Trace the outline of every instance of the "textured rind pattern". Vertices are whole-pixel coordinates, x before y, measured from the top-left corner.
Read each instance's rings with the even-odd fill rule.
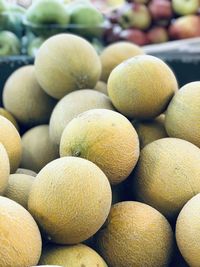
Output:
[[[41,247],[42,245],[40,233],[37,225],[30,214],[21,206],[15,202],[9,199],[4,197],[0,197],[0,230],[0,267],[25,267],[35,265],[38,263],[41,253]]]
[[[192,82],[182,87],[176,94],[173,98],[169,105],[166,113],[166,117],[165,126],[169,136],[183,139],[188,141],[200,147],[200,104],[199,106],[200,100],[200,82]]]
[[[164,138],[153,142],[145,147],[141,152],[139,161],[133,176],[133,187],[137,195],[137,199],[150,205],[157,209],[167,217],[172,218],[176,217],[186,202],[196,194],[200,192],[200,149],[194,145],[182,139],[170,138]]]
[[[14,173],[19,174],[25,174],[30,175],[34,177],[36,177],[37,173],[31,170],[22,168],[18,168],[16,172]]]
[[[77,245],[68,247],[64,246],[63,247],[59,246],[55,246],[55,245],[47,247],[43,252],[40,260],[40,264],[56,264],[61,265],[64,267],[108,267],[104,260],[92,249],[85,245],[81,244]]]
[[[0,142],[0,195],[4,192],[7,186],[10,172],[10,167],[8,155],[3,145]]]
[[[184,258],[191,267],[199,267],[200,265],[200,253],[199,255],[200,239],[199,235],[200,229],[200,220],[199,216],[200,212],[200,194],[195,195],[192,199],[188,201],[181,211],[178,217],[176,227],[176,238],[179,249]]]
[[[45,93],[38,83],[35,76],[35,69],[33,65],[22,67],[14,72],[8,79],[4,87],[3,94],[3,102],[6,109],[13,114],[18,121],[23,124],[27,125],[32,126],[48,122],[51,113],[56,103],[56,101]]]
[[[10,169],[11,173],[14,173],[17,169],[19,166],[21,160],[22,150],[22,145],[20,136],[17,130],[13,124],[8,120],[2,116],[0,116],[0,130],[1,128],[0,135],[0,142],[2,143],[6,150],[9,158],[10,165]]]
[[[21,205],[25,208],[27,209],[29,193],[30,191],[35,178],[33,176],[22,174],[13,174],[9,176],[8,186],[7,186],[5,191],[4,196],[10,199],[11,199]]]
[[[72,157],[65,157],[56,160],[50,163],[43,168],[37,176],[35,181],[31,190],[28,204],[29,210],[39,224],[46,233],[50,240],[59,244],[75,244],[86,240],[98,231],[105,221],[109,213],[111,205],[111,190],[109,182],[107,178],[101,170],[94,164],[84,159]]]
[[[22,155],[21,167],[33,170],[33,171],[38,172],[47,164],[55,159],[59,157],[59,150],[58,146],[51,141],[49,134],[49,126],[47,125],[42,125],[29,129],[22,137],[22,146],[23,150]]]
[[[48,39],[40,48],[36,57],[35,64],[36,74],[38,81],[44,90],[50,95],[56,98],[56,99],[60,99],[66,95],[66,94],[79,89],[94,88],[94,87],[99,79],[101,72],[101,63],[99,58],[95,50],[89,42],[82,38],[74,35],[68,34],[59,34]]]
[[[108,109],[113,110],[114,108],[109,98],[103,94],[99,92],[97,92],[93,90],[85,89],[86,90],[81,90],[73,92],[67,95],[60,100],[55,107],[52,113],[50,120],[49,128],[50,132],[50,137],[54,143],[58,144],[59,146],[62,133],[63,131],[69,122],[74,118],[81,113],[91,109],[100,108]],[[78,105],[76,104],[79,103]]]
[[[143,148],[148,144],[156,140],[163,138],[168,137],[167,133],[165,129],[164,122],[164,115],[162,115],[153,120],[145,121],[141,121],[133,123],[133,127],[134,126],[139,137],[140,145],[141,150]]]
[[[153,208],[145,204],[137,202],[127,202],[116,203],[112,208],[105,227],[97,233],[97,244],[100,254],[107,262],[109,267],[160,267],[169,266],[171,259],[173,247],[173,232],[168,222],[163,215]]]
[[[101,61],[102,65],[102,72],[101,77],[100,79],[106,83],[108,79],[110,74],[115,67],[124,61],[135,56],[140,54],[144,54],[144,51],[138,46],[132,43],[128,42],[119,42],[110,45],[104,49],[100,56]]]
[[[66,156],[78,155],[91,161],[97,165],[106,175],[112,184],[116,184],[121,182],[127,178],[136,165],[139,155],[139,141],[138,136],[134,128],[128,120],[122,115],[114,111],[102,109],[95,109],[83,113],[78,116],[69,123],[62,134],[60,146],[60,153],[61,157]]]
[[[108,80],[108,94],[115,108],[126,116],[135,119],[147,119],[156,117],[162,113],[166,108],[174,94],[177,91],[178,87],[176,79],[171,69],[161,60],[152,56],[140,55],[141,56],[136,56],[118,65],[112,72]]]

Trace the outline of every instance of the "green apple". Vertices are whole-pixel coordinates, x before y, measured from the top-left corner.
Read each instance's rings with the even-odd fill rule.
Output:
[[[68,25],[69,21],[69,15],[65,6],[64,2],[59,0],[37,0],[32,3],[32,4],[28,9],[26,15],[26,20],[30,22],[37,25],[54,24],[64,25]]]
[[[0,56],[18,55],[20,54],[20,49],[21,47],[20,42],[18,38],[14,33],[7,31],[3,31],[1,32],[0,33]]]
[[[21,6],[15,4],[11,4],[9,5],[8,6],[8,11],[18,13],[24,15],[26,13],[26,9]]]
[[[93,37],[101,35],[102,31],[101,26],[102,26],[104,21],[104,17],[100,11],[93,6],[89,4],[79,4],[75,6],[74,7],[70,13],[71,19],[70,21],[72,25],[76,25],[78,27],[77,28],[74,33],[77,33],[86,37]]]
[[[9,10],[0,14],[0,30],[4,30],[13,32],[14,33],[19,37],[21,37],[23,33],[23,26],[22,21],[23,23],[23,18],[24,16],[20,13]]]
[[[40,47],[43,43],[45,40],[46,39],[42,37],[38,37],[34,39],[33,39],[28,46],[27,50],[27,54],[32,57],[35,57]]]
[[[188,15],[197,13],[199,6],[199,0],[172,0],[172,5],[174,12],[180,15]]]

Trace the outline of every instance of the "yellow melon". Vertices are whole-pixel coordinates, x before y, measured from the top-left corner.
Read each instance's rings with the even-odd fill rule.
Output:
[[[79,89],[93,88],[96,84],[99,79],[101,72],[101,63],[97,53],[91,44],[81,37],[70,34],[59,34],[52,37],[45,41],[38,51],[35,62],[36,74],[38,81],[44,90],[50,95],[58,99],[60,99],[68,93],[73,91]]]
[[[128,201],[115,204],[111,209],[110,214],[104,227],[97,235],[97,246],[100,253],[110,267],[129,267],[141,266],[155,267],[168,266],[171,260],[173,247],[173,233],[170,225],[163,215],[153,208],[145,204],[137,202]]]
[[[27,209],[29,193],[31,189],[33,182],[35,178],[32,176],[24,174],[13,174],[9,176],[8,185],[6,188],[4,195],[6,197],[13,200],[21,205],[25,208]]]
[[[75,156],[85,158],[91,161],[101,168],[113,185],[121,182],[127,178],[135,166],[139,156],[139,143],[137,134],[134,128],[128,120],[122,115],[114,111],[102,109],[94,109],[89,111],[88,111],[81,114],[71,121],[66,127],[61,137],[60,152],[61,157],[66,156]]]
[[[164,138],[153,142],[143,148],[141,152],[137,167],[133,176],[133,187],[136,193],[137,199],[154,207],[165,215],[170,218],[176,217],[184,205],[191,197],[200,192],[200,149],[194,145],[184,140],[173,138]]]
[[[60,246],[52,245],[47,247],[43,252],[40,261],[41,264],[54,264],[61,265],[64,267],[79,267],[77,266],[84,267],[82,266],[89,267],[107,267],[107,265],[105,262],[94,250],[87,246],[82,244],[77,244],[79,245],[69,246]]]
[[[199,253],[200,241],[199,233],[200,229],[200,220],[199,216],[200,210],[200,194],[197,194],[197,195],[187,202],[181,211],[178,217],[176,227],[176,238],[179,249],[184,258],[189,265],[189,266],[194,267],[199,267],[200,257]]]
[[[47,125],[41,125],[33,128],[27,131],[22,137],[22,145],[23,149],[22,156],[21,167],[33,170],[33,171],[38,172],[48,163],[55,159],[59,157],[59,150],[57,146],[51,141],[49,134],[49,126]]]
[[[107,82],[108,79],[110,74],[114,68],[124,61],[137,55],[144,54],[144,53],[143,49],[136,45],[132,43],[128,42],[117,42],[115,43],[110,45],[105,48],[102,52],[100,56],[101,61],[102,65],[102,69],[101,80],[105,82]]]
[[[13,123],[13,125],[17,128],[15,129],[19,130],[19,126],[16,120],[11,113],[6,110],[7,109],[1,108],[0,109],[0,115],[6,118]]]
[[[28,66],[22,67],[14,72],[8,79],[4,87],[3,92],[3,103],[6,109],[13,114],[18,121],[22,124],[26,125],[31,126],[48,122],[52,110],[55,105],[56,101],[52,98],[47,95],[42,89],[38,83],[35,76],[35,70],[34,66],[30,65]]]
[[[192,82],[182,87],[176,94],[173,98],[167,110],[166,115],[166,120],[165,124],[167,132],[168,132],[169,136],[183,139],[188,141],[200,147],[200,104],[199,106],[200,100],[200,82]]]
[[[114,106],[124,115],[136,119],[147,119],[156,117],[162,113],[166,108],[174,94],[178,88],[176,78],[171,69],[161,60],[155,57],[147,55],[140,55],[123,62],[114,69],[111,74],[108,81],[108,93]]]
[[[67,124],[75,117],[81,113],[88,110],[98,108],[110,109],[114,109],[110,100],[108,97],[101,93],[96,91],[87,89],[88,90],[81,90],[73,92],[67,95],[58,102],[52,113],[50,120],[49,128],[50,132],[50,136],[53,142],[59,145],[62,133]]]
[[[168,137],[167,132],[166,132],[164,123],[165,117],[166,116],[162,115],[153,120],[145,121],[137,121],[133,123],[134,126],[138,134],[140,142],[140,147],[141,149],[148,144],[156,140],[163,138]]]
[[[16,128],[15,127],[9,120],[2,116],[0,116],[0,130],[1,128],[0,135],[0,141],[4,146],[8,154],[9,159],[10,163],[10,169],[11,173],[14,173],[17,169],[20,163],[21,159],[22,149],[22,145],[20,136]]]
[[[0,195],[4,192],[7,186],[10,172],[10,167],[8,155],[3,145],[0,142]]]
[[[0,218],[1,216],[0,225],[0,241],[0,266],[5,267],[25,267],[35,265],[38,263],[41,253],[41,238],[39,230],[35,222],[32,217],[27,210],[17,203],[9,199],[4,197],[0,197]]]
[[[111,189],[108,180],[102,171],[93,163],[84,159],[72,157],[64,157],[51,162],[40,171],[35,180],[30,193],[28,205],[29,210],[46,234],[49,240],[59,244],[75,244],[86,240],[99,230],[107,218],[111,204]]]
[[[16,172],[14,173],[19,174],[25,174],[30,175],[34,177],[36,177],[37,173],[31,170],[22,168],[18,168]]]
[[[106,83],[102,81],[98,81],[95,87],[94,88],[95,90],[105,94],[106,95],[108,95],[107,88],[107,84]]]

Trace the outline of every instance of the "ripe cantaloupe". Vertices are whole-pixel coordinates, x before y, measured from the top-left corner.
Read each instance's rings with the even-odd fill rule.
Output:
[[[200,216],[199,218],[200,210],[200,194],[198,194],[195,196],[187,202],[181,211],[178,217],[176,227],[176,238],[179,249],[184,258],[189,265],[189,266],[194,267],[199,267],[200,257],[199,251],[200,243],[200,238],[199,234],[200,228]]]
[[[16,128],[15,127],[9,120],[2,116],[0,116],[0,142],[2,143],[6,150],[9,158],[10,166],[10,172],[13,173],[16,171],[19,165],[21,160],[22,150],[22,145],[20,136]]]
[[[144,147],[141,152],[139,160],[133,176],[133,187],[135,191],[137,199],[152,206],[169,218],[175,218],[188,200],[196,194],[200,192],[200,149],[194,145],[184,140],[173,138],[162,138],[164,139],[157,140]]]
[[[22,168],[18,168],[16,172],[14,173],[19,174],[25,174],[30,175],[34,177],[36,177],[37,173],[31,170]]]
[[[165,129],[164,121],[165,119],[165,115],[162,115],[153,120],[145,121],[137,121],[133,123],[134,126],[138,134],[140,143],[140,147],[141,149],[148,144],[156,140],[163,138],[168,137],[167,133]]]
[[[13,200],[21,205],[25,208],[27,209],[29,193],[30,191],[35,178],[32,176],[24,174],[13,174],[9,176],[8,184],[5,191],[4,196],[8,198]]]
[[[8,111],[12,113],[19,122],[24,125],[31,126],[49,122],[48,121],[51,113],[55,105],[56,101],[45,93],[38,83],[35,76],[35,70],[34,66],[31,65],[22,67],[14,72],[8,79],[4,87],[3,92],[3,103],[5,107]]]
[[[95,87],[94,88],[95,90],[105,94],[106,96],[107,94],[108,96],[107,85],[106,83],[102,81],[98,81]]]
[[[0,142],[0,195],[3,194],[7,186],[10,172],[10,167],[8,155],[3,145]]]
[[[23,150],[22,155],[21,167],[33,170],[33,171],[38,172],[48,163],[55,159],[59,157],[59,150],[57,146],[51,141],[49,134],[49,126],[47,125],[41,125],[33,128],[27,131],[22,137],[22,146]]]
[[[68,123],[74,118],[81,113],[88,110],[98,108],[110,109],[114,109],[110,100],[108,97],[101,93],[93,90],[85,89],[87,90],[81,90],[73,92],[67,95],[58,102],[53,111],[50,120],[49,128],[50,132],[50,136],[53,142],[59,145],[62,133]]]
[[[98,249],[100,253],[110,267],[137,267],[142,266],[155,267],[168,266],[171,260],[173,245],[173,233],[170,225],[163,215],[153,208],[145,204],[131,201],[123,202],[115,204],[112,208],[106,223],[96,236]]]
[[[135,119],[147,119],[154,118],[161,114],[166,108],[174,94],[178,88],[176,78],[171,69],[161,60],[155,57],[147,55],[140,55],[123,62],[114,69],[111,74],[108,81],[108,93],[112,102],[116,109],[126,116]]]
[[[58,264],[63,266],[64,267],[81,267],[85,266],[86,267],[107,267],[107,265],[100,255],[98,255],[96,251],[87,246],[82,244],[77,244],[79,245],[69,246],[58,246],[54,245],[48,246],[43,252],[40,261],[41,264]]]
[[[78,36],[64,33],[65,34],[59,34],[52,37],[45,41],[40,48],[37,54],[35,62],[36,74],[38,81],[42,87],[47,93],[55,98],[60,99],[72,91],[80,89],[93,88],[96,84],[100,77],[101,71],[101,63],[97,53],[93,47],[89,42],[82,38]]]
[[[108,179],[102,171],[93,163],[84,159],[72,157],[65,157],[53,161],[47,165],[40,171],[35,180],[30,193],[28,205],[29,210],[51,241],[60,244],[75,244],[84,241],[96,233],[103,224],[108,216],[111,204],[111,190]]]
[[[100,56],[101,61],[102,65],[102,72],[101,77],[100,79],[106,83],[108,79],[110,74],[115,67],[124,61],[137,55],[144,54],[144,53],[143,49],[136,45],[132,43],[128,42],[117,42],[106,47],[102,52]]]
[[[0,109],[0,115],[6,118],[13,123],[13,125],[17,128],[15,129],[19,130],[19,126],[16,120],[11,113],[6,110],[7,109],[1,108]]]
[[[62,134],[60,146],[60,153],[61,157],[66,156],[75,156],[85,158],[91,161],[101,168],[113,185],[121,182],[127,178],[136,165],[139,155],[139,142],[137,134],[131,123],[122,115],[114,111],[102,109],[94,109],[89,111],[88,111],[81,114],[72,120],[66,127]]]
[[[168,107],[166,114],[166,119],[165,124],[167,132],[169,136],[183,139],[188,141],[200,147],[200,104],[199,106],[200,100],[200,82],[192,82],[182,87],[176,94],[173,98]]]
[[[25,267],[35,265],[38,263],[41,253],[41,247],[42,245],[40,233],[37,225],[32,217],[27,210],[17,203],[9,199],[4,197],[0,197],[0,218],[1,216],[0,225],[0,241],[0,266],[5,267]]]

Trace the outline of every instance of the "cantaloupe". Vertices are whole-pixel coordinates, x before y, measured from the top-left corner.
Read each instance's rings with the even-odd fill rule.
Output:
[[[15,71],[8,79],[4,87],[3,92],[3,103],[6,109],[13,114],[18,121],[19,122],[24,125],[31,126],[49,122],[48,121],[52,110],[55,105],[56,101],[45,93],[38,83],[36,79],[34,66],[30,65],[28,66],[22,67]]]
[[[135,119],[147,119],[154,118],[161,114],[167,107],[171,99],[178,88],[176,78],[171,69],[162,60],[152,56],[146,55],[140,55],[123,62],[114,69],[111,74],[108,81],[108,93],[111,100],[116,109],[126,116]]]
[[[106,83],[102,81],[98,81],[95,87],[94,88],[95,90],[105,94],[106,95],[108,95],[107,88],[107,84]]]
[[[37,225],[32,217],[27,210],[17,203],[9,199],[4,197],[0,197],[0,230],[0,266],[5,267],[25,267],[35,265],[38,263],[41,253],[41,246],[42,246],[40,233]]]
[[[110,45],[105,48],[102,52],[100,56],[101,61],[102,65],[102,69],[101,80],[105,82],[107,82],[108,79],[110,74],[115,67],[124,61],[137,55],[144,54],[144,53],[143,49],[136,45],[132,43],[128,42],[124,42],[120,41]]]
[[[14,173],[19,174],[25,174],[30,175],[34,177],[36,177],[37,173],[31,170],[22,168],[18,168],[16,172]]]
[[[106,223],[96,236],[98,249],[100,253],[110,267],[129,267],[142,266],[155,267],[168,266],[171,260],[173,248],[173,233],[170,225],[163,215],[153,208],[145,204],[131,201],[117,203],[113,207],[112,205],[111,211]]]
[[[92,88],[95,86],[100,77],[101,71],[101,63],[97,53],[93,47],[89,42],[82,38],[78,36],[64,33],[65,34],[59,34],[52,37],[45,41],[38,51],[35,62],[36,74],[38,81],[42,87],[47,93],[55,98],[60,99],[67,94],[75,90],[81,89]]]
[[[19,126],[16,120],[11,113],[6,110],[7,109],[1,108],[0,109],[0,115],[6,118],[13,123],[13,125],[17,128],[15,129],[19,130]]]
[[[29,210],[46,234],[49,240],[55,243],[62,244],[75,244],[84,241],[96,233],[106,220],[111,206],[111,189],[107,178],[103,172],[93,163],[84,159],[72,157],[65,157],[53,161],[45,166],[39,173],[36,178],[33,185],[29,196],[29,200],[28,204]]]
[[[50,121],[49,127],[51,140],[56,144],[60,145],[60,141],[62,133],[68,123],[74,118],[81,113],[88,110],[98,108],[110,109],[114,109],[109,98],[103,94],[99,92],[97,92],[93,90],[85,89],[87,90],[81,90],[73,92],[67,95],[58,102],[53,111],[51,116]]]
[[[73,156],[85,158],[91,161],[101,168],[113,185],[121,182],[127,178],[136,165],[139,155],[139,142],[137,134],[134,128],[128,120],[124,116],[117,112],[103,109],[92,109],[94,110],[87,111],[74,118],[66,127],[62,134],[60,146],[60,153],[61,157],[66,156]]]
[[[200,228],[200,219],[199,215],[200,211],[200,194],[198,194],[195,196],[187,202],[181,211],[178,217],[176,227],[176,238],[179,249],[184,258],[189,265],[189,266],[194,267],[199,267],[200,257],[199,251],[200,243],[200,238],[199,234]]]
[[[169,218],[175,218],[188,200],[196,194],[200,192],[200,149],[194,145],[184,140],[173,138],[162,138],[164,139],[157,140],[144,147],[141,152],[139,160],[133,176],[133,188],[136,194],[137,199],[152,206]]]
[[[82,244],[77,244],[79,245],[69,246],[58,246],[54,245],[48,246],[43,252],[40,261],[41,264],[56,264],[61,265],[64,267],[81,267],[85,266],[86,267],[107,267],[107,265],[100,255],[97,254],[94,250],[87,246]]]
[[[33,170],[33,171],[38,172],[48,163],[55,159],[59,157],[59,150],[57,146],[51,141],[49,134],[49,126],[47,125],[41,125],[33,128],[27,131],[22,137],[22,146],[23,150],[22,155],[21,167]]]
[[[0,194],[1,196],[4,192],[7,186],[10,172],[10,167],[8,155],[3,145],[0,142]]]
[[[24,174],[13,174],[9,176],[8,184],[5,191],[4,196],[8,198],[13,200],[21,205],[25,208],[27,209],[29,193],[33,184],[35,178],[32,176]]]
[[[19,165],[21,160],[22,150],[22,145],[20,136],[16,128],[15,127],[9,120],[2,116],[0,116],[0,143],[2,143],[6,150],[8,154],[10,165],[10,169],[11,173],[14,173],[17,169]]]
[[[166,114],[166,120],[165,124],[167,132],[169,136],[183,139],[188,141],[200,147],[200,104],[199,106],[200,100],[200,82],[192,82],[182,87],[176,94],[173,98],[168,107]]]
[[[168,135],[165,129],[164,120],[165,122],[165,115],[160,115],[160,116],[152,120],[144,121],[139,121],[133,122],[133,124],[138,134],[140,143],[140,147],[141,149],[148,144],[156,140],[163,138],[168,137]]]

